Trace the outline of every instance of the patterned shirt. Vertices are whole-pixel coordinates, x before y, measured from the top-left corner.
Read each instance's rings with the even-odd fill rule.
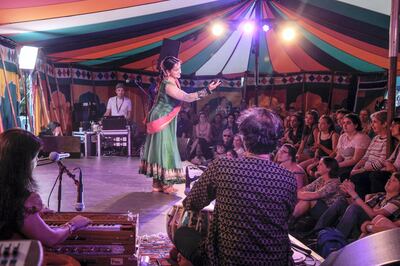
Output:
[[[183,202],[183,206],[188,210],[199,211],[209,204],[212,200],[216,200],[211,228],[202,246],[202,251],[207,258],[207,265],[288,265],[293,264],[287,223],[296,203],[296,179],[292,173],[278,165],[270,161],[252,157],[245,157],[234,159],[219,158],[213,162],[194,185],[189,195]]]
[[[322,196],[321,200],[325,202],[328,207],[332,205],[338,198],[343,196],[343,195],[339,187],[340,183],[341,184],[339,179],[337,178],[332,178],[325,182],[323,177],[320,177],[314,181],[301,189],[304,191],[311,192],[319,192]]]
[[[386,193],[384,192],[381,192],[374,194],[366,203],[372,208],[376,210],[378,209],[382,209],[386,210],[389,214],[388,218],[392,220],[397,219],[399,218],[400,214],[400,195],[397,195],[389,199],[386,199]]]

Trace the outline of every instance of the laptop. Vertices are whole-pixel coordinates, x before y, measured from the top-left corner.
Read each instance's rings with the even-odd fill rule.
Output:
[[[102,129],[105,130],[117,130],[126,129],[127,122],[124,116],[104,116],[102,120]]]

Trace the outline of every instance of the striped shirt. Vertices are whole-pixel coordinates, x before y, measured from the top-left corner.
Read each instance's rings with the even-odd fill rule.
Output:
[[[380,170],[384,166],[383,164],[386,158],[386,145],[387,137],[383,138],[379,136],[375,136],[372,140],[363,158],[361,159],[366,161],[364,165],[365,170],[370,171],[375,171]]]

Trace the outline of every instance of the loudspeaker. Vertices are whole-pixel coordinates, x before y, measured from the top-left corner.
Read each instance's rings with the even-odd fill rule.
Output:
[[[43,143],[43,147],[42,152],[46,154],[50,154],[49,153],[54,151],[59,153],[62,152],[70,153],[72,158],[80,158],[81,154],[81,146],[80,139],[79,137],[67,136],[43,136],[41,137],[40,137]]]
[[[171,56],[178,57],[180,46],[180,42],[179,40],[163,39],[163,43],[160,51],[160,55],[158,61],[158,69],[160,69],[159,67],[162,60],[167,56]]]

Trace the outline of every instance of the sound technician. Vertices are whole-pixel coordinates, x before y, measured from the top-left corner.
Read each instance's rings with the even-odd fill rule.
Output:
[[[116,96],[112,97],[108,100],[107,107],[107,109],[104,115],[105,116],[123,116],[128,120],[130,119],[131,115],[132,105],[131,100],[127,97],[125,97],[125,91],[124,84],[122,83],[118,83],[115,88],[115,90]]]
[[[38,187],[32,175],[32,171],[37,166],[38,154],[42,145],[41,140],[30,132],[20,129],[15,128],[6,131],[0,134],[0,240],[25,238],[39,240],[46,246],[53,246],[62,242],[70,235],[74,232],[87,226],[90,222],[88,218],[78,215],[62,226],[55,229],[50,228],[43,220],[39,214],[43,209],[43,203],[37,191]]]

